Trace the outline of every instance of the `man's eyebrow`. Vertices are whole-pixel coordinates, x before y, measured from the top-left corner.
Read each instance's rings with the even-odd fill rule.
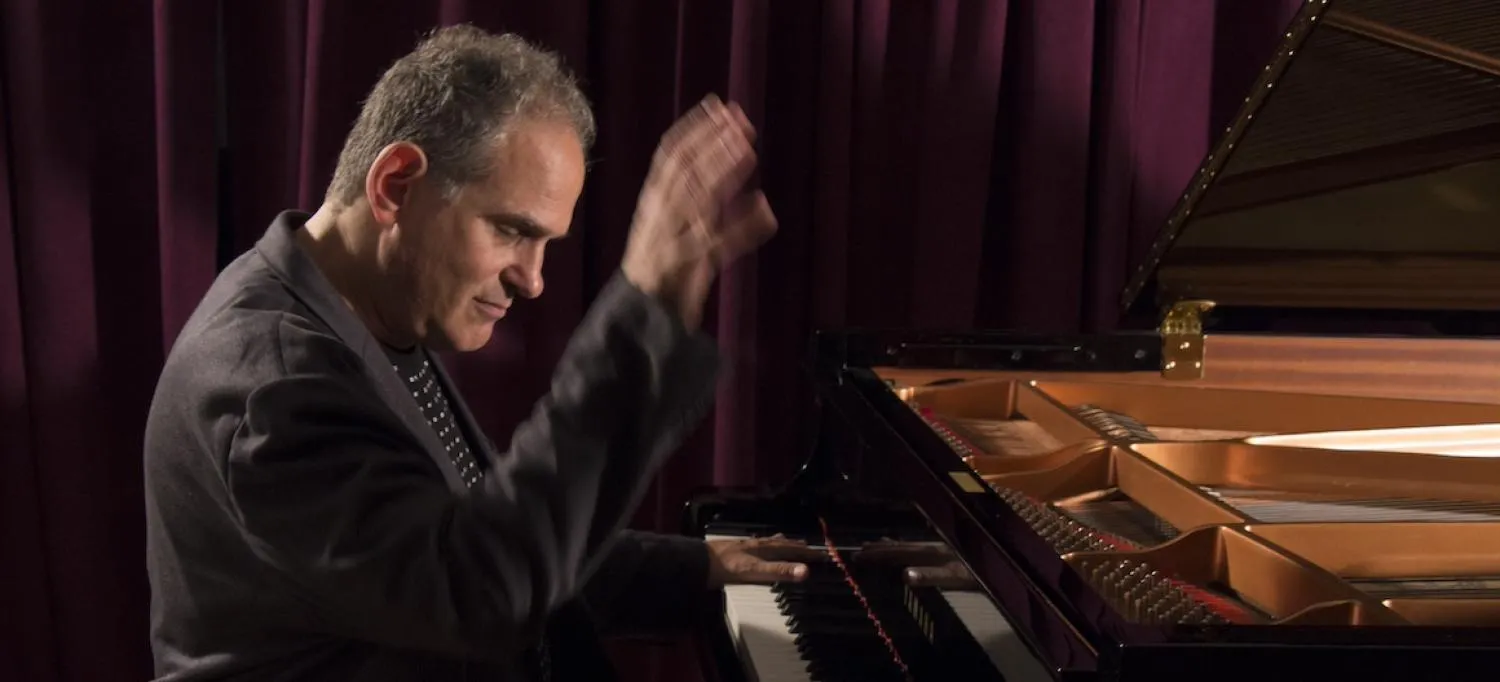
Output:
[[[561,238],[529,216],[523,214],[507,212],[490,213],[486,217],[492,222],[509,226],[528,238]]]

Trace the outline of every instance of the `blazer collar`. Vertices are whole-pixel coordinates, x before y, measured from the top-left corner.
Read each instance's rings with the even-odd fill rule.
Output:
[[[437,465],[452,490],[463,490],[464,485],[435,432],[427,423],[419,408],[395,371],[389,358],[365,325],[344,302],[338,292],[296,241],[295,234],[311,216],[307,212],[287,211],[279,214],[254,248],[268,265],[282,280],[295,297],[305,305],[345,343],[361,357],[383,400],[402,420],[415,437],[422,443],[427,454]]]

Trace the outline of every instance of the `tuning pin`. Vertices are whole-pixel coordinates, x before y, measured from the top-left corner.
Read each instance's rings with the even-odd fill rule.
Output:
[[[1169,622],[1166,616],[1167,604],[1161,601],[1151,599],[1148,595],[1147,602],[1146,620],[1150,623],[1159,624]]]
[[[1109,574],[1113,567],[1110,562],[1099,561],[1093,567],[1090,572],[1090,582],[1097,587],[1103,587],[1107,584]]]
[[[1176,623],[1186,622],[1186,616],[1190,608],[1187,604],[1171,598],[1170,595],[1164,595],[1161,599],[1157,608],[1161,622]]]
[[[1145,598],[1154,603],[1163,603],[1170,598],[1172,591],[1172,587],[1156,573],[1153,573],[1153,578],[1149,587],[1145,593]]]
[[[1134,568],[1134,562],[1128,560],[1118,561],[1106,577],[1105,581],[1109,589],[1109,599],[1116,604],[1120,604],[1123,591],[1128,586],[1127,577]]]
[[[1149,583],[1138,578],[1132,578],[1126,592],[1126,598],[1135,604],[1137,610],[1142,609],[1148,592],[1152,586]]]

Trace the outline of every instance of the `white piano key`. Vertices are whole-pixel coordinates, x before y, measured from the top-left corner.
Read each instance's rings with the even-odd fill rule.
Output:
[[[941,594],[959,619],[1007,682],[1053,682],[1054,678],[1043,664],[1032,653],[1008,621],[985,593],[976,591],[942,590]]]
[[[786,618],[777,606],[775,596],[769,586],[753,585],[733,585],[724,587],[726,620],[733,639],[743,658],[749,679],[761,682],[812,682],[806,668],[808,662],[802,658]]]

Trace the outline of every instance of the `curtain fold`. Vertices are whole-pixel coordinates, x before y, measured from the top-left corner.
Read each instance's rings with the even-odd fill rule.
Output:
[[[26,607],[5,616],[19,628],[26,648],[10,652],[16,679],[112,679],[125,670],[136,677],[145,667],[146,598],[142,549],[143,525],[139,447],[141,425],[165,344],[162,293],[155,123],[153,4],[147,0],[102,4],[70,0],[16,0],[2,6],[5,155],[2,163],[11,198],[4,219],[14,280],[4,282],[5,319],[20,326],[6,332],[4,366],[24,368],[19,382],[5,385],[4,485],[28,487],[9,503],[33,502],[0,520],[7,537],[20,536],[20,546],[6,546],[5,564],[19,564],[21,582],[0,585],[10,601]],[[194,282],[178,281],[190,297]]]
[[[0,137],[0,203],[0,548],[0,613],[26,615],[0,619],[0,675],[15,679],[53,680],[57,675],[57,649],[56,624],[52,614],[46,549],[46,529],[42,526],[41,485],[30,430],[26,350],[16,232],[10,179],[12,154],[6,134]],[[9,74],[0,72],[0,118],[5,132],[12,129],[8,95],[11,91]]]
[[[218,18],[214,2],[189,3],[154,0],[153,31],[154,116],[122,125],[118,135],[131,138],[140,130],[154,129],[159,277],[159,284],[152,296],[162,301],[161,354],[166,352],[217,272],[215,254],[218,250],[220,189],[219,153],[222,143],[219,126]]]
[[[517,307],[486,350],[448,360],[487,433],[502,443],[543,391],[568,335],[622,255],[634,203],[659,136],[682,111],[710,91],[743,103],[760,132],[761,183],[782,221],[779,237],[722,277],[704,324],[726,349],[727,371],[715,412],[662,473],[632,525],[675,531],[686,492],[700,484],[778,486],[808,455],[813,410],[802,370],[810,332],[827,327],[1109,329],[1116,323],[1118,290],[1300,2],[1203,2],[1199,0],[963,0],[902,1],[469,0],[371,5],[361,0],[5,0],[0,7],[0,541],[6,550],[0,569],[0,678],[42,682],[150,679],[140,460],[141,426],[163,356],[219,266],[251,246],[280,209],[315,209],[364,95],[382,71],[432,26],[463,22],[519,33],[558,50],[583,79],[601,126],[572,237],[549,249],[544,298]]]

